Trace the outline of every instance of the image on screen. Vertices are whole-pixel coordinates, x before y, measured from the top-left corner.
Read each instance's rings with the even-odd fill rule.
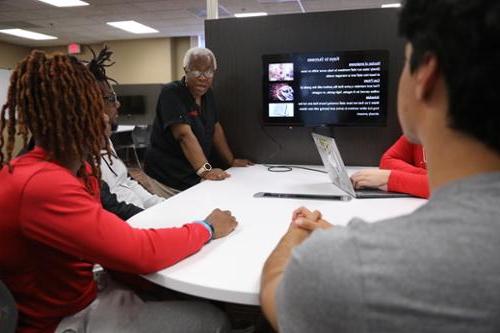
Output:
[[[311,53],[293,53],[269,55],[263,55],[263,124],[278,125],[286,125],[319,126],[323,125],[344,126],[385,126],[387,115],[387,103],[389,52],[385,50],[362,50],[358,51],[342,51]],[[281,103],[291,104],[293,112],[282,117],[274,104]]]
[[[273,83],[268,87],[270,87],[269,92],[269,99],[272,101],[276,101],[289,102],[294,100],[294,89],[289,84],[285,83]]]
[[[269,117],[274,117],[272,118],[280,117],[284,117],[289,118],[294,116],[294,104],[292,103],[270,103],[269,106]]]
[[[268,71],[268,73],[269,81],[273,82],[274,81],[291,81],[293,80],[294,68],[294,64],[292,63],[272,63],[274,64],[269,64]]]

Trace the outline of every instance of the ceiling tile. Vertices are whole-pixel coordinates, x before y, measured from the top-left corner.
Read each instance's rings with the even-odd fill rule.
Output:
[[[38,42],[0,34],[0,41],[21,45],[37,46],[66,44],[70,41],[85,43],[124,39],[153,38],[175,36],[185,36],[200,35],[204,33],[204,20],[197,15],[206,15],[206,0],[85,0],[91,4],[83,7],[59,8],[33,0],[0,0],[0,27],[4,23],[18,21],[17,25],[34,26],[33,30],[38,32],[52,34],[59,37],[58,40]],[[346,9],[379,7],[383,0],[235,0],[219,0],[219,7],[230,16],[237,12],[265,11],[272,15],[277,14],[297,13],[301,12],[300,1],[307,12]],[[158,29],[159,34],[143,35],[136,35],[121,31],[106,25],[106,21],[135,20]]]

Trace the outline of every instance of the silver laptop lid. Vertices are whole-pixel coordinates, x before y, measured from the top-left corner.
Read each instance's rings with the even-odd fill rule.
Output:
[[[320,155],[323,164],[329,175],[331,182],[339,188],[353,197],[357,197],[340,154],[334,139],[330,137],[325,136],[314,133],[312,133],[313,138],[317,149]]]

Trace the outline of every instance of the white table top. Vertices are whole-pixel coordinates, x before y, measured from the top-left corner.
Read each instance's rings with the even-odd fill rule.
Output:
[[[175,265],[144,277],[158,284],[180,292],[210,299],[242,304],[259,305],[260,276],[265,261],[289,226],[293,210],[301,206],[305,206],[312,210],[316,209],[322,212],[325,219],[336,225],[346,225],[352,217],[360,217],[370,222],[405,214],[412,212],[427,201],[415,198],[377,199],[354,199],[350,201],[305,200],[273,198],[253,198],[255,192],[267,192],[325,194],[339,193],[326,174],[299,169],[281,173],[269,172],[264,165],[256,165],[245,168],[232,168],[227,171],[233,176],[223,181],[205,181],[133,217],[129,221],[134,227],[160,227],[179,226],[190,221],[203,219],[214,209],[230,210],[240,223],[235,231],[227,237],[211,241],[197,253]],[[360,168],[349,168],[350,173]],[[321,165],[314,168],[322,169]]]
[[[124,132],[133,131],[135,127],[135,125],[119,125],[115,132]]]

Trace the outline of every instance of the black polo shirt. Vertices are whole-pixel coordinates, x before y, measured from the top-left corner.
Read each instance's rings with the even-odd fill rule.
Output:
[[[214,97],[211,89],[202,97],[201,107],[197,105],[193,97],[187,87],[184,80],[169,83],[162,90],[159,97],[151,137],[151,144],[146,153],[145,160],[145,173],[162,183],[176,189],[183,190],[197,184],[200,180],[190,163],[186,158],[179,143],[175,139],[169,127],[174,124],[182,123],[189,124],[207,158],[211,155],[214,129],[214,125],[218,122],[218,115],[216,110]]]

